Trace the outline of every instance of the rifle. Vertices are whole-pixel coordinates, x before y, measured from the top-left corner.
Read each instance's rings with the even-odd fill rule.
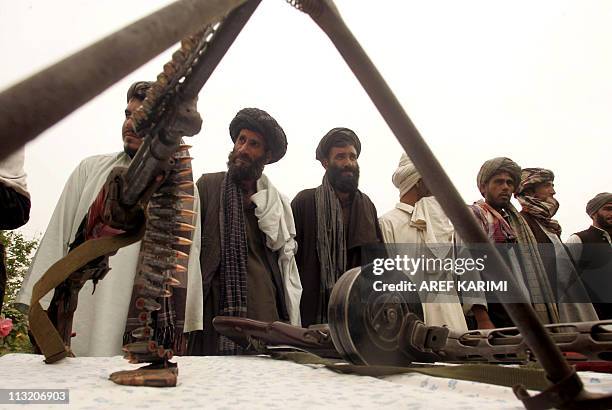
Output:
[[[72,334],[72,319],[78,303],[78,293],[87,280],[100,281],[108,271],[108,257],[119,248],[144,237],[136,282],[136,307],[143,312],[139,315],[140,327],[132,331],[131,336],[134,341],[124,346],[126,357],[132,363],[150,362],[154,367],[166,367],[173,353],[167,342],[153,341],[152,314],[161,309],[164,299],[172,294],[171,287],[181,285],[177,277],[186,270],[194,214],[190,208],[193,197],[193,183],[188,146],[182,144],[182,137],[195,135],[199,132],[202,122],[196,107],[197,94],[261,1],[251,0],[222,18],[214,21],[195,34],[182,40],[181,47],[164,66],[164,70],[151,85],[141,106],[133,115],[134,131],[143,137],[143,142],[128,168],[115,168],[110,174],[102,190],[90,208],[67,257],[55,264],[35,286],[30,313],[30,325],[32,333],[49,364],[71,354],[69,347]],[[175,385],[177,372],[173,375],[155,373],[151,380],[139,374],[121,372],[111,376],[111,380],[124,384],[144,383],[156,386]],[[54,287],[55,291],[47,316],[42,311],[38,299]],[[91,232],[104,230],[100,227],[124,230],[122,235],[95,239]]]

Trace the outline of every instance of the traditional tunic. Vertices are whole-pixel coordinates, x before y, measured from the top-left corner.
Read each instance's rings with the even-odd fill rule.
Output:
[[[252,205],[243,210],[245,218],[248,254],[247,259],[247,318],[269,322],[279,319],[300,326],[299,305],[301,290],[295,257],[295,227],[288,200],[278,192],[264,174],[257,182],[257,192],[251,197]],[[225,172],[202,175],[196,185],[200,194],[201,202],[202,249],[200,259],[203,287],[204,325],[203,330],[189,334],[188,353],[192,355],[219,355],[219,335],[212,325],[212,319],[222,313],[220,270],[221,258],[221,234],[220,215],[222,208],[222,190]]]
[[[385,243],[390,244],[405,244],[406,248],[401,249],[414,249],[414,255],[407,255],[416,258],[424,254],[429,257],[445,258],[452,257],[453,227],[433,196],[420,199],[414,206],[403,203],[397,203],[395,209],[388,212],[379,219],[380,226]],[[432,326],[447,326],[451,329],[460,332],[467,332],[467,326],[462,308],[456,293],[452,292],[436,295],[427,295],[427,299],[434,303],[423,303],[423,311],[425,323]],[[435,278],[429,276],[422,279],[440,281],[453,280],[452,273],[444,272],[439,272]],[[436,304],[436,299],[443,300]]]
[[[317,251],[317,211],[315,197],[316,188],[304,190],[297,194],[291,204],[296,225],[298,248],[296,259],[303,289],[302,298],[300,306],[303,327],[318,323],[317,317],[319,308],[322,304],[321,297],[321,266]],[[382,234],[378,225],[376,208],[367,195],[358,190],[354,195],[350,207],[350,213],[347,208],[343,208],[344,236],[346,248],[346,271],[354,267],[361,266],[369,262],[362,259],[362,249],[366,244],[382,243]]]
[[[79,293],[79,299],[73,322],[73,331],[77,333],[71,342],[72,351],[78,356],[110,356],[122,354],[123,339],[140,249],[140,242],[121,249],[108,260],[111,270],[94,288],[92,281],[87,281]],[[17,298],[17,302],[26,305],[30,304],[33,286],[51,265],[66,255],[89,208],[103,186],[110,171],[117,166],[128,166],[131,160],[124,152],[89,157],[83,160],[70,176],[61,195]],[[175,309],[186,309],[184,330],[189,331],[202,328],[201,313],[201,282],[199,266],[197,262],[199,230],[199,223],[195,232],[188,265],[187,306]],[[41,300],[41,304],[45,309],[49,304],[53,295],[51,292]],[[199,203],[196,198],[196,212]]]

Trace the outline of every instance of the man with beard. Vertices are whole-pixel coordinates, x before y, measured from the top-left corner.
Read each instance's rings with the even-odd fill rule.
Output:
[[[556,193],[554,187],[554,175],[552,171],[541,168],[524,168],[521,174],[521,182],[515,195],[522,208],[520,214],[528,224],[538,244],[539,253],[557,301],[564,301],[557,304],[561,322],[590,321],[598,319],[592,304],[588,302],[589,298],[578,275],[572,260],[560,238],[561,226],[553,217],[559,208],[559,202],[553,197]]]
[[[516,192],[521,180],[521,168],[509,158],[499,157],[486,161],[482,166],[477,177],[477,185],[484,199],[476,202],[470,207],[476,217],[480,221],[485,232],[493,243],[507,246],[498,246],[512,273],[519,289],[511,289],[513,296],[520,296],[523,301],[530,300],[540,320],[546,324],[559,322],[559,315],[548,278],[537,248],[537,242],[527,223],[510,202],[511,196]],[[477,328],[504,327],[514,325],[501,304],[497,303],[489,303],[486,311],[486,302],[484,298],[480,303],[474,303],[472,310]],[[485,269],[481,274],[484,280],[504,280],[493,272],[489,272]],[[516,243],[520,246],[511,246]]]
[[[347,128],[334,128],[327,133],[320,142],[316,150],[316,159],[320,161],[326,172],[322,184],[316,188],[304,190],[297,194],[291,204],[296,223],[298,250],[296,257],[302,285],[304,289],[300,306],[303,327],[313,324],[327,323],[327,307],[332,288],[340,276],[350,269],[365,264],[362,258],[362,247],[367,244],[382,242],[382,235],[377,220],[376,208],[367,195],[358,190],[359,171],[358,160],[361,149],[359,138],[353,131]]]
[[[246,108],[239,111],[230,124],[229,129],[234,146],[229,155],[228,171],[202,175],[196,184],[201,198],[202,245],[200,258],[203,288],[204,322],[203,331],[194,332],[189,336],[188,351],[190,355],[224,355],[239,354],[242,349],[224,336],[218,334],[212,326],[212,319],[217,315],[243,317],[265,322],[284,321],[300,326],[299,303],[301,288],[295,258],[295,226],[289,202],[273,185],[263,173],[264,167],[281,159],[286,154],[287,142],[284,131],[268,113],[256,108]]]
[[[127,92],[127,104],[122,130],[122,135],[124,151],[94,156],[84,159],[76,168],[68,179],[18,295],[17,301],[25,310],[30,303],[34,285],[50,266],[65,256],[74,244],[91,233],[87,230],[90,207],[97,200],[110,172],[116,167],[127,167],[143,142],[133,129],[132,115],[140,106],[152,83],[140,81],[133,84]],[[137,323],[137,310],[130,309],[140,249],[140,242],[118,250],[109,260],[108,265],[111,271],[95,285],[88,280],[79,293],[77,309],[74,314],[72,331],[77,335],[71,339],[71,350],[78,356],[112,356],[122,354],[123,341],[135,327],[130,323]],[[200,286],[185,288],[174,288],[171,304],[174,312],[169,312],[164,330],[175,336],[175,353],[184,354],[183,332],[201,328],[201,320],[198,316],[196,298],[188,301],[186,293],[199,292]],[[198,241],[193,241],[188,266],[188,283],[197,284],[200,276],[197,255]],[[44,309],[49,305],[54,292],[50,293],[40,301]],[[103,224],[101,229],[108,231]]]
[[[612,274],[612,193],[604,192],[598,194],[587,203],[586,212],[594,223],[587,229],[569,236],[567,243],[577,265],[600,319],[612,319],[612,298],[609,293]]]

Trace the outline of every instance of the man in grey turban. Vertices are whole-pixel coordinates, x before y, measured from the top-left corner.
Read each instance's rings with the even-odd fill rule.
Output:
[[[592,225],[586,230],[575,233],[568,238],[567,245],[574,258],[600,319],[612,319],[612,296],[611,292],[612,286],[612,193],[604,192],[598,194],[587,203],[586,212],[592,220]]]
[[[296,223],[297,239],[299,248],[296,256],[302,284],[304,289],[300,306],[303,326],[320,323],[327,323],[327,310],[330,293],[338,278],[349,269],[367,263],[362,258],[362,248],[367,244],[382,242],[382,238],[377,220],[376,208],[367,195],[358,189],[359,171],[358,158],[361,151],[361,144],[355,132],[347,128],[333,128],[322,138],[316,150],[316,158],[326,170],[322,183],[319,187],[304,190],[297,194],[291,204]]]
[[[530,300],[540,320],[545,323],[559,323],[559,313],[554,300],[554,294],[537,247],[537,242],[527,223],[510,201],[513,194],[517,192],[521,179],[521,167],[512,160],[505,157],[498,157],[487,161],[483,164],[477,176],[477,185],[484,199],[476,202],[470,207],[474,214],[491,241],[496,244],[520,244],[511,251],[502,252],[519,288],[514,289],[512,293],[520,295],[526,300]],[[498,303],[490,303],[487,312],[473,310],[478,327],[488,326],[503,327],[514,325],[503,307]],[[485,270],[482,279],[489,279],[489,275],[494,274]],[[499,280],[499,277],[491,277],[492,280]]]
[[[224,355],[241,354],[242,348],[223,336],[218,334],[212,324],[212,319],[217,315],[243,317],[266,322],[283,321],[296,325],[300,325],[299,308],[301,287],[294,255],[297,247],[295,240],[295,226],[289,202],[275,187],[263,172],[265,166],[280,160],[286,154],[287,140],[284,131],[271,115],[259,108],[246,108],[239,111],[228,126],[233,146],[228,158],[227,172],[208,173],[201,176],[196,183],[201,201],[202,243],[200,261],[202,275],[204,324],[202,329],[189,334],[188,355]]]

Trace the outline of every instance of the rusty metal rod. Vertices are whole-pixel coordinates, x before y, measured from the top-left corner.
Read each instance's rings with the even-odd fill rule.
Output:
[[[472,213],[464,203],[455,187],[383,78],[344,22],[331,0],[315,2],[308,0],[302,3],[305,7],[313,6],[312,18],[328,36],[355,75],[406,152],[411,158],[428,186],[437,199],[463,239],[470,243],[483,243],[488,254],[488,266],[492,269],[502,271],[509,284],[516,283],[507,266],[478,223]],[[518,328],[552,382],[558,382],[575,373],[563,357],[561,352],[537,318],[530,304],[523,303],[503,304],[511,318]]]
[[[25,144],[118,81],[186,36],[195,32],[200,28],[226,15],[233,9],[245,2],[245,0],[179,0],[133,23],[86,48],[45,69],[0,93],[0,129],[2,133],[0,148],[0,160]]]

